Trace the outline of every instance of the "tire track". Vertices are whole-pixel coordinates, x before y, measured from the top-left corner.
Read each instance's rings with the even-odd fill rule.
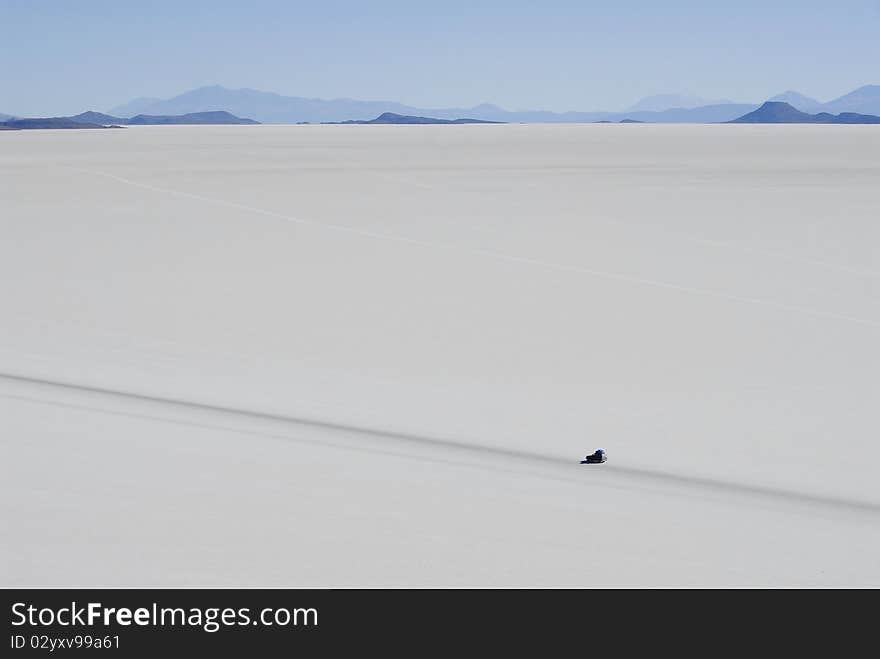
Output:
[[[554,477],[579,482],[583,479],[571,475],[575,469],[583,471],[576,458],[569,459],[536,452],[484,445],[448,438],[354,425],[331,421],[160,396],[119,389],[56,380],[0,371],[0,383],[38,387],[62,394],[73,392],[93,395],[109,400],[147,403],[181,411],[192,410],[232,417],[253,419],[393,441],[405,446],[431,448],[445,452],[454,452],[493,461],[503,459],[527,468],[550,467],[554,469]],[[601,468],[603,476],[617,475],[642,483],[663,484],[705,489],[721,494],[771,498],[779,501],[814,507],[818,506],[880,516],[880,503],[846,498],[818,495],[796,491],[663,471],[605,464]],[[0,391],[0,397],[152,420],[169,422],[223,431],[253,434],[291,441],[325,445],[344,450],[364,450],[417,459],[438,460],[437,456],[402,453],[336,442],[322,442],[297,439],[284,434],[256,431],[215,423],[203,423],[177,419],[170,415],[123,412],[96,405],[84,405]],[[474,463],[461,460],[440,459],[444,462],[474,467]]]

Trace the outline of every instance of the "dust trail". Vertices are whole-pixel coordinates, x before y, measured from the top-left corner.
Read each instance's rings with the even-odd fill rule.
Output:
[[[182,197],[260,215],[287,222],[326,229],[378,240],[397,242],[434,250],[452,251],[555,271],[586,275],[641,286],[645,286],[703,296],[822,318],[858,324],[871,327],[880,327],[880,321],[793,305],[782,304],[761,299],[736,295],[611,272],[561,264],[484,249],[474,249],[447,243],[438,243],[397,235],[360,229],[345,225],[306,219],[224,200],[146,184],[103,172],[72,167],[66,167],[70,170],[102,177],[125,184],[154,192]]]
[[[0,373],[0,383],[33,385],[59,392],[72,391],[100,396],[104,399],[155,404],[171,412],[191,410],[214,413],[229,418],[246,418],[283,423],[290,427],[310,428],[396,441],[402,444],[489,459],[492,468],[504,468],[496,463],[500,459],[517,462],[527,468],[552,467],[556,469],[555,478],[572,481],[574,470],[585,470],[575,460],[537,452],[512,449],[420,434],[360,426],[337,422],[146,394],[123,390],[53,380],[12,373]],[[880,514],[880,503],[820,495],[696,476],[607,464],[601,466],[603,476],[618,475],[642,482],[655,482],[713,490],[735,495],[765,497],[802,505],[830,507],[859,513]],[[168,413],[130,413],[94,405],[59,402],[42,398],[0,391],[0,397],[94,411],[157,421],[166,421],[197,427],[305,442],[279,433],[262,432],[220,423],[205,423],[179,419]],[[331,441],[327,445],[336,449],[359,449],[402,457],[440,461],[474,467],[479,465],[432,455],[426,456],[362,447]],[[603,480],[603,485],[614,484]]]

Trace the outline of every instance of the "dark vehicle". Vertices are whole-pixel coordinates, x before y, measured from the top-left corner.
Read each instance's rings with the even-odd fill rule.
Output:
[[[586,456],[579,464],[597,464],[606,462],[607,456],[604,449],[598,449],[592,454]]]

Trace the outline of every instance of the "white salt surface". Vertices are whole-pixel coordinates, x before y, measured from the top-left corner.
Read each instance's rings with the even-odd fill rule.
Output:
[[[870,126],[468,126],[329,126],[133,127],[124,130],[7,132],[0,136],[0,496],[0,584],[10,585],[495,586],[880,586],[880,383],[880,131]],[[607,465],[580,466],[580,457],[600,446],[610,453]]]

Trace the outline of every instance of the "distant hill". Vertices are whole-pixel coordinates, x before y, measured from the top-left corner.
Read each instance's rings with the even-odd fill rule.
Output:
[[[645,111],[656,112],[660,112],[671,109],[690,109],[712,105],[720,105],[733,104],[733,101],[726,99],[711,100],[692,95],[678,94],[673,93],[671,94],[662,94],[654,95],[643,98],[631,107],[627,108],[626,112],[641,112]]]
[[[402,115],[386,112],[371,120],[349,120],[338,122],[324,122],[322,123],[343,124],[487,124],[504,123],[491,121],[466,118],[450,119],[444,119],[429,117]]]
[[[822,109],[828,112],[846,112],[875,115],[880,115],[880,85],[866,85],[855,90],[838,98],[823,104]]]
[[[623,119],[654,123],[723,123],[756,109],[759,105],[753,104],[721,104],[688,109],[675,108],[659,112],[616,113],[607,117],[615,121],[619,121]]]
[[[210,111],[206,112],[199,112],[170,116],[138,115],[128,120],[127,125],[203,125],[256,124],[261,123],[252,119],[239,117],[225,111]]]
[[[75,121],[67,117],[54,117],[52,118],[32,118],[14,119],[3,122],[0,125],[6,129],[22,130],[35,129],[76,129],[107,128],[102,125]]]
[[[833,100],[824,103],[795,91],[787,91],[766,100],[774,102],[785,102],[803,112],[819,114],[823,112],[832,114],[845,113],[852,113],[868,115],[880,115],[880,85],[866,85]]]
[[[843,113],[836,115],[825,112],[814,114],[805,113],[795,108],[787,102],[769,101],[756,110],[726,123],[773,124],[793,124],[797,123],[824,124],[880,124],[880,116],[866,115],[855,113]]]
[[[757,109],[729,122],[730,123],[815,123],[813,115],[800,111],[788,103],[780,101],[767,101]]]
[[[116,117],[93,111],[87,111],[78,115],[69,117],[68,118],[76,122],[103,125],[119,125],[127,123],[128,119]]]
[[[157,103],[161,103],[162,99],[151,97],[139,97],[130,101],[111,110],[108,114],[128,118],[140,114],[148,112],[150,107]]]
[[[784,102],[803,112],[815,112],[821,110],[823,105],[820,101],[806,96],[796,91],[790,90],[766,100],[776,102]]]
[[[8,115],[6,114],[0,113],[0,122],[4,122],[15,118],[17,118],[12,115]]]

